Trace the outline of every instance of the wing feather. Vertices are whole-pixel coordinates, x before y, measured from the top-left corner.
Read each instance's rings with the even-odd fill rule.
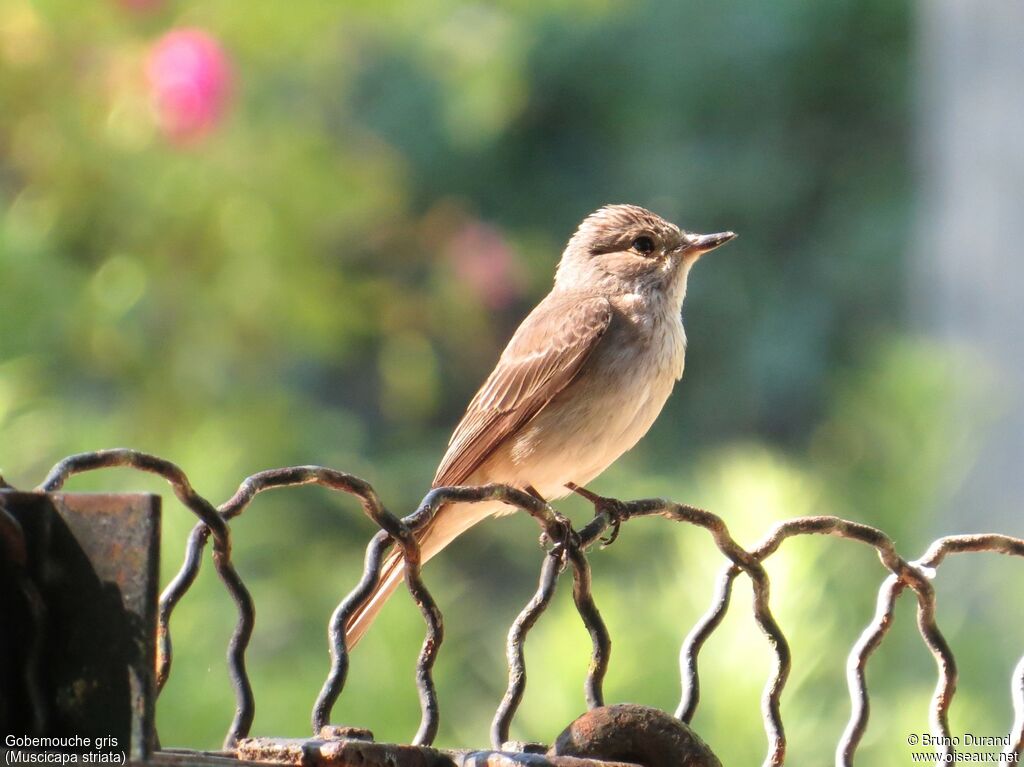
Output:
[[[602,296],[552,293],[540,303],[520,327],[502,354],[496,367],[471,402],[462,420],[454,431],[433,482],[434,487],[463,484],[500,444],[533,418],[560,392],[572,382],[605,333],[613,317],[612,306]]]

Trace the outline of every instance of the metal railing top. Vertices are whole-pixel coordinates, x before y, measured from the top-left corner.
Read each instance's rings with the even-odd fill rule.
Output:
[[[958,676],[955,658],[936,622],[936,596],[931,581],[937,569],[950,554],[992,552],[1024,558],[1024,540],[1000,534],[946,536],[935,541],[920,559],[909,561],[899,555],[892,540],[880,529],[830,516],[800,517],[779,524],[751,551],[739,546],[720,517],[702,509],[661,500],[616,501],[594,497],[595,518],[578,530],[548,505],[529,494],[508,486],[444,487],[431,490],[413,513],[401,519],[387,510],[371,485],[353,475],[315,465],[266,470],[246,478],[232,497],[216,507],[193,489],[184,470],[159,457],[124,448],[73,455],[58,463],[36,490],[58,492],[72,475],[112,467],[130,467],[164,477],[180,501],[199,519],[189,535],[181,568],[160,596],[157,621],[157,691],[162,689],[172,669],[171,624],[172,612],[197,578],[206,545],[212,535],[214,567],[237,606],[237,620],[229,644],[228,667],[237,707],[224,744],[231,749],[249,735],[256,705],[244,660],[255,621],[255,605],[231,558],[231,523],[259,494],[272,489],[314,484],[358,498],[366,514],[381,530],[368,542],[362,579],[335,609],[328,626],[331,667],[311,712],[314,736],[329,725],[331,712],[345,685],[350,662],[344,627],[380,580],[383,555],[395,544],[403,550],[406,585],[426,624],[426,632],[415,669],[422,717],[412,745],[431,745],[438,731],[440,712],[432,672],[443,638],[443,616],[422,578],[416,534],[445,503],[500,501],[532,516],[552,544],[543,561],[537,591],[512,624],[507,638],[508,686],[491,724],[491,742],[496,750],[504,744],[526,688],[524,645],[529,632],[547,608],[562,572],[572,568],[574,604],[592,640],[591,660],[584,687],[588,709],[604,706],[603,682],[608,666],[611,641],[594,599],[587,550],[610,528],[635,518],[655,516],[705,529],[725,559],[710,607],[684,639],[680,652],[682,693],[674,716],[689,724],[699,704],[698,654],[727,614],[736,577],[746,575],[753,587],[753,616],[775,655],[774,666],[762,694],[762,713],[768,746],[763,765],[784,765],[787,742],[779,703],[793,664],[788,643],[770,608],[770,581],[762,563],[795,536],[828,535],[872,546],[888,575],[879,590],[875,615],[851,650],[846,667],[852,713],[836,749],[835,764],[850,766],[868,725],[869,707],[866,666],[892,625],[896,601],[907,588],[916,596],[918,629],[937,666],[938,679],[929,707],[929,726],[942,756],[952,758],[954,748],[948,718]],[[1019,758],[1024,750],[1024,661],[1022,657],[1013,673],[1011,697],[1014,715],[1005,756]],[[18,523],[4,509],[0,492],[0,531],[8,559],[18,560]],[[36,598],[29,583],[21,584],[30,605]],[[0,489],[12,489],[0,477]]]

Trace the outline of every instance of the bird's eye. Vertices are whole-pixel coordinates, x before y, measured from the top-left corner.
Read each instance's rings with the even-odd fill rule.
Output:
[[[646,256],[653,252],[655,248],[654,240],[650,237],[645,235],[634,239],[632,243],[632,249],[641,254]]]

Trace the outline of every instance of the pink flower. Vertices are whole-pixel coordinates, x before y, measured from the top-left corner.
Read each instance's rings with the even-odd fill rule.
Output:
[[[219,42],[203,29],[183,28],[167,32],[152,48],[146,64],[146,75],[161,127],[166,135],[176,142],[185,143],[199,139],[208,133],[221,121],[230,95],[232,77],[229,61]]]
[[[448,243],[447,253],[458,280],[472,291],[482,303],[492,309],[504,309],[522,294],[523,276],[515,254],[498,229],[478,221],[471,221],[457,231]]]

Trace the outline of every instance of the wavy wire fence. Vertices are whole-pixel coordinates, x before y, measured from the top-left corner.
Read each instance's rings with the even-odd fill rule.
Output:
[[[788,644],[769,607],[770,582],[762,563],[789,538],[802,535],[831,535],[873,546],[889,575],[880,588],[875,616],[849,653],[846,673],[853,711],[836,750],[836,765],[850,766],[868,725],[869,698],[864,670],[891,626],[897,599],[908,588],[916,594],[919,632],[937,664],[938,680],[929,708],[931,734],[951,745],[948,715],[958,676],[954,657],[936,622],[936,598],[931,582],[937,568],[949,554],[990,551],[1024,558],[1024,540],[997,534],[951,536],[937,539],[920,559],[908,562],[899,555],[891,539],[879,529],[829,516],[802,517],[778,524],[752,552],[738,545],[719,516],[695,507],[658,500],[623,502],[595,498],[595,518],[578,531],[548,505],[521,490],[501,485],[438,488],[429,492],[415,512],[401,519],[386,510],[372,486],[351,474],[313,465],[267,470],[246,478],[231,499],[216,507],[196,492],[180,467],[155,456],[124,448],[73,455],[57,463],[37,490],[57,492],[72,475],[109,467],[132,467],[167,479],[178,499],[199,518],[188,539],[182,566],[159,599],[157,649],[157,689],[161,691],[170,674],[172,658],[170,623],[173,610],[197,577],[207,541],[213,536],[213,564],[237,606],[238,617],[228,650],[228,667],[238,706],[224,746],[230,749],[249,734],[256,707],[244,660],[255,620],[254,603],[231,558],[231,521],[243,512],[258,494],[276,488],[314,484],[358,497],[367,516],[381,528],[367,546],[363,578],[335,610],[329,624],[331,668],[311,713],[314,736],[329,722],[332,709],[344,687],[349,665],[344,626],[379,581],[382,557],[396,542],[405,555],[407,586],[426,623],[426,634],[415,669],[422,714],[413,745],[431,745],[439,725],[439,708],[431,671],[443,638],[442,614],[420,576],[420,552],[414,535],[445,503],[499,500],[531,515],[553,545],[544,558],[537,591],[510,628],[507,644],[509,684],[493,720],[490,737],[495,750],[508,740],[510,725],[525,692],[526,674],[523,646],[528,633],[549,604],[561,572],[572,566],[574,602],[592,641],[592,656],[584,687],[588,708],[603,706],[603,681],[608,664],[611,640],[593,598],[587,550],[608,528],[637,517],[656,516],[705,528],[728,562],[722,567],[711,606],[685,639],[680,652],[682,696],[674,715],[689,724],[699,703],[698,657],[700,650],[725,617],[736,577],[744,572],[753,586],[753,615],[773,650],[776,664],[762,695],[762,711],[768,746],[763,765],[783,765],[787,743],[779,703],[792,664]],[[1014,716],[1005,758],[1019,758],[1024,750],[1024,656],[1014,669],[1011,694]],[[31,701],[38,701],[41,694],[33,679],[31,659],[27,676]],[[0,524],[18,526],[0,505]],[[29,583],[22,587],[30,606],[36,598]],[[953,745],[938,748],[943,757],[953,758]]]

